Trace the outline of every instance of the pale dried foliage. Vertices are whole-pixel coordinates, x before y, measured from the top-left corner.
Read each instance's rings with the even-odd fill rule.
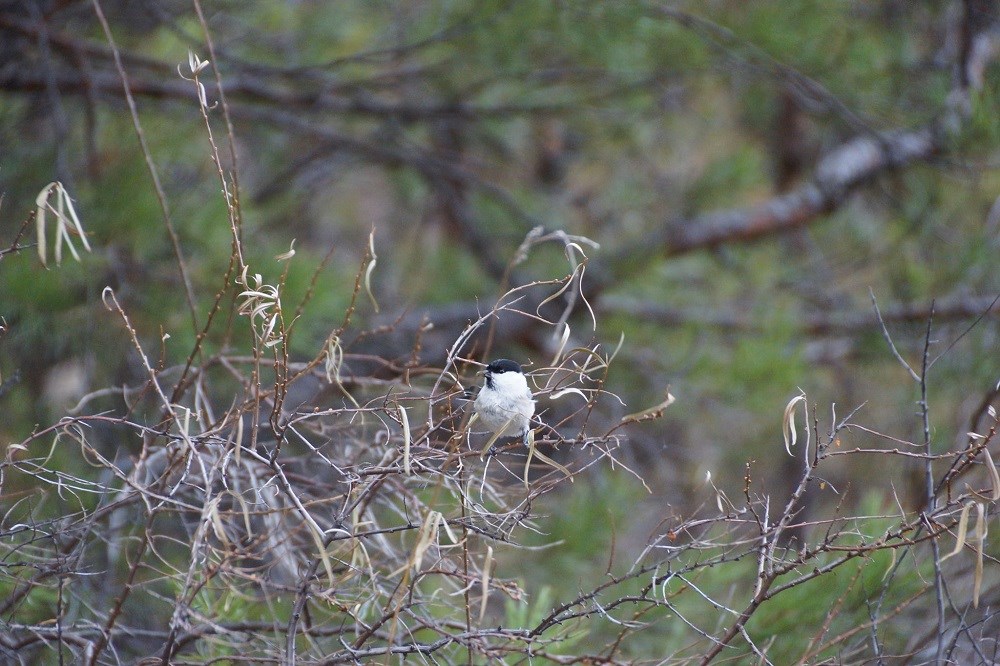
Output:
[[[52,182],[42,189],[36,197],[36,211],[35,215],[38,256],[44,266],[48,263],[48,220],[52,217],[54,221],[54,257],[57,265],[61,264],[63,246],[67,246],[75,260],[79,261],[80,257],[73,240],[73,236],[79,237],[80,242],[87,251],[91,250],[86,234],[77,215],[70,195],[61,182]]]
[[[533,522],[532,503],[592,465],[612,463],[621,438],[614,432],[583,436],[590,415],[615,398],[601,390],[611,356],[599,345],[561,349],[558,366],[531,369],[538,399],[577,397],[557,429],[541,424],[526,454],[521,443],[498,442],[498,457],[484,460],[478,445],[487,436],[470,431],[464,394],[479,379],[464,355],[499,316],[527,316],[555,331],[559,322],[515,309],[528,286],[564,291],[579,275],[575,267],[567,278],[512,289],[488,312],[467,327],[451,347],[445,368],[414,367],[406,378],[382,379],[352,370],[371,366],[369,360],[341,348],[336,331],[311,362],[284,365],[287,351],[280,287],[245,272],[237,281],[237,309],[254,333],[251,353],[220,355],[201,365],[155,370],[126,312],[110,289],[104,290],[105,305],[119,316],[149,372],[146,386],[127,387],[126,395],[148,394],[115,412],[71,415],[9,447],[1,472],[9,503],[3,524],[3,555],[21,563],[4,571],[16,585],[3,610],[14,617],[12,638],[27,654],[58,653],[95,664],[157,655],[165,663],[236,652],[291,663],[355,662],[380,655],[464,651],[492,655],[540,649],[562,637],[533,635],[527,627],[498,628],[489,608],[527,600],[517,582],[491,576],[495,549],[512,548]],[[279,401],[296,385],[334,389],[323,403]],[[40,599],[58,599],[56,616],[35,622],[30,608]],[[563,466],[534,447],[557,445],[580,452]],[[368,292],[374,251],[357,280]],[[168,626],[142,626],[154,616],[170,618]],[[534,243],[561,242],[558,236],[539,236]],[[241,390],[227,394],[234,378]]]
[[[0,469],[0,579],[9,596],[0,602],[0,655],[15,663],[215,663],[237,655],[242,663],[322,664],[415,661],[430,663],[628,663],[657,644],[664,663],[686,663],[741,658],[769,664],[783,637],[751,622],[799,588],[871,565],[879,570],[864,592],[867,622],[852,622],[847,593],[862,594],[852,581],[820,626],[798,627],[811,633],[798,661],[871,662],[902,649],[916,661],[990,663],[996,660],[993,611],[972,613],[1000,602],[986,530],[1000,494],[1000,479],[988,450],[996,438],[996,416],[960,450],[932,451],[930,437],[915,444],[866,428],[849,416],[822,423],[802,392],[773,421],[799,470],[790,496],[777,496],[754,480],[755,466],[748,463],[743,492],[707,484],[700,509],[664,510],[644,545],[622,565],[608,552],[607,574],[582,581],[578,593],[550,602],[521,575],[498,575],[498,567],[527,559],[526,537],[545,528],[536,506],[544,495],[568,492],[571,482],[623,469],[643,481],[621,455],[631,429],[667,416],[676,397],[664,386],[662,402],[630,412],[605,388],[608,371],[624,343],[581,342],[569,325],[577,313],[594,332],[599,324],[583,290],[589,254],[600,250],[587,238],[535,228],[510,261],[520,264],[540,245],[557,244],[564,252],[569,274],[514,286],[456,335],[436,366],[421,361],[420,345],[378,356],[373,341],[394,331],[352,329],[359,299],[376,310],[376,236],[370,235],[342,324],[317,343],[314,359],[298,363],[290,358],[289,336],[305,305],[289,312],[282,300],[284,280],[265,277],[275,266],[247,266],[242,245],[238,182],[224,167],[210,135],[231,225],[233,254],[223,289],[198,333],[229,315],[245,327],[250,348],[208,353],[203,334],[178,368],[154,365],[163,332],[137,329],[113,290],[104,289],[103,303],[119,321],[144,368],[144,384],[123,388],[121,401],[108,410],[105,390],[83,400],[71,414],[8,445]],[[496,442],[476,430],[465,400],[498,321],[524,318],[549,334],[548,367],[529,367],[541,417],[527,442]],[[922,508],[892,507],[875,516],[853,512],[854,501],[823,479],[824,470],[844,456],[927,466],[927,493]],[[74,234],[90,249],[68,194],[57,182],[38,195],[39,257],[46,262],[46,222],[56,216],[56,263]],[[226,112],[225,100],[210,104],[198,76],[213,65],[192,54],[188,65],[203,115]],[[921,416],[927,424],[927,350],[920,372],[905,363],[880,319],[889,346],[922,390]],[[965,472],[978,467],[988,472],[988,487],[961,486]],[[842,437],[861,432],[885,446],[844,448]],[[923,575],[900,596],[894,586],[915,569]],[[797,407],[805,412],[805,445],[798,448]],[[907,627],[887,647],[886,626]],[[277,262],[299,261],[292,247]],[[785,459],[775,436],[774,461]],[[869,489],[894,497],[889,486]]]
[[[289,363],[280,284],[246,272],[236,280],[234,307],[253,334],[250,352],[223,354],[160,371],[150,364],[143,339],[112,291],[106,289],[103,302],[120,320],[149,374],[145,385],[128,387],[117,410],[88,412],[88,398],[72,414],[8,447],[0,478],[6,508],[0,533],[6,601],[0,647],[9,659],[94,663],[206,663],[238,653],[245,662],[301,664],[392,662],[406,658],[442,663],[524,660],[630,662],[631,643],[680,631],[667,662],[703,662],[743,653],[766,663],[773,642],[755,642],[747,625],[754,615],[789,591],[888,550],[893,558],[880,564],[869,624],[831,629],[838,610],[813,636],[800,661],[811,662],[837,649],[843,662],[863,661],[880,652],[878,624],[921,615],[936,577],[959,585],[971,576],[971,590],[946,597],[953,608],[941,637],[916,632],[907,645],[914,655],[959,654],[988,664],[988,642],[965,617],[986,598],[995,605],[998,590],[988,585],[987,523],[1000,489],[988,446],[995,440],[996,417],[988,434],[971,433],[966,449],[938,455],[873,431],[832,412],[825,428],[807,409],[806,447],[799,447],[794,411],[808,403],[804,392],[792,398],[775,425],[802,468],[792,496],[782,501],[756,485],[749,465],[742,498],[711,483],[704,507],[686,516],[667,514],[629,566],[592,581],[574,597],[537,609],[541,591],[525,588],[526,577],[496,575],[497,563],[516,561],[524,538],[545,524],[534,508],[542,496],[568,488],[574,477],[600,475],[622,466],[621,448],[633,426],[662,418],[676,399],[668,390],[660,404],[631,413],[603,386],[618,345],[573,345],[563,309],[554,318],[520,308],[529,290],[567,294],[586,265],[569,252],[569,275],[514,288],[455,338],[442,367],[403,366],[354,352],[342,342],[351,312],[308,362]],[[527,442],[498,442],[475,430],[466,398],[480,366],[471,359],[495,321],[507,317],[528,317],[551,332],[554,365],[529,369],[541,416]],[[934,500],[928,508],[876,515],[853,515],[819,474],[840,455],[939,464]],[[892,587],[916,561],[930,577],[901,602]],[[887,448],[845,449],[840,441],[853,429],[883,439]],[[723,595],[704,576],[729,566],[744,580]],[[990,486],[956,492],[958,478],[972,467],[982,467]],[[353,285],[355,299],[370,288],[371,246]],[[545,243],[574,244],[563,234],[536,234],[523,252]],[[602,648],[579,637],[601,635],[610,626],[615,632]],[[309,399],[289,398],[299,386],[309,387]],[[826,507],[804,513],[807,498]],[[955,542],[945,557],[935,547]]]

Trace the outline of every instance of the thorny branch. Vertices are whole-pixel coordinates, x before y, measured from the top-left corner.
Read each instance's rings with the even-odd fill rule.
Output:
[[[544,331],[559,342],[573,305],[596,318],[588,300],[608,284],[607,270],[589,285],[575,257],[567,276],[526,283],[504,270],[513,285],[487,311],[455,315],[468,324],[433,364],[416,348],[406,364],[353,348],[350,342],[398,332],[351,330],[354,298],[340,326],[310,363],[289,364],[280,284],[250,284],[241,245],[239,181],[213,149],[233,236],[232,260],[203,329],[186,277],[185,289],[198,339],[183,368],[157,368],[145,343],[155,332],[137,330],[112,290],[104,294],[143,363],[146,385],[126,388],[110,409],[90,412],[85,399],[77,412],[8,446],[0,468],[0,581],[8,594],[0,606],[0,652],[6,657],[69,655],[92,665],[132,660],[208,662],[237,654],[248,660],[305,664],[353,663],[396,655],[426,656],[440,663],[543,658],[559,663],[627,663],[614,657],[678,621],[686,641],[669,660],[687,664],[750,655],[766,663],[773,636],[754,622],[786,598],[850,571],[834,615],[807,646],[802,662],[835,654],[858,661],[883,656],[878,626],[916,606],[921,592],[897,595],[891,585],[906,576],[897,563],[909,557],[917,570],[908,582],[933,575],[937,612],[929,632],[908,636],[905,650],[940,662],[960,651],[988,661],[972,632],[996,616],[959,608],[948,587],[969,580],[968,570],[946,566],[939,547],[959,534],[958,550],[977,551],[980,583],[985,536],[967,549],[962,515],[974,504],[985,518],[1000,496],[1000,477],[981,488],[957,489],[957,479],[973,468],[991,468],[997,420],[985,401],[989,431],[954,451],[932,447],[928,399],[929,315],[920,374],[892,350],[921,386],[922,447],[834,415],[822,440],[816,415],[810,426],[815,448],[801,447],[802,469],[783,507],[755,481],[750,464],[740,506],[714,485],[703,507],[688,516],[666,515],[634,562],[598,581],[582,581],[580,593],[523,614],[535,602],[524,578],[498,574],[489,566],[488,548],[514,559],[530,552],[524,538],[539,529],[538,503],[579,476],[623,463],[617,457],[632,424],[660,417],[669,401],[640,419],[608,419],[615,398],[603,386],[615,353],[603,344],[555,345],[552,364],[531,369],[545,421],[536,445],[555,448],[570,478],[543,464],[520,474],[526,455],[519,443],[501,447],[495,467],[482,460],[460,402],[484,347],[483,331],[500,318]],[[709,213],[665,226],[643,242],[642,253],[680,254],[801,226],[842,203],[850,192],[883,173],[934,157],[942,148],[942,126],[949,119],[913,131],[865,132],[824,156],[808,184],[749,208]],[[846,513],[843,494],[823,480],[825,470],[847,456],[903,465],[912,460],[925,465],[925,506],[871,515]],[[125,75],[125,63],[155,74],[161,63],[121,54],[110,39],[106,49],[49,31],[47,43],[113,61],[119,76],[70,77],[9,70],[6,84],[125,94],[142,142],[133,94],[194,98],[193,89]],[[437,156],[343,136],[304,122],[288,125],[375,160],[412,167],[430,179],[446,177],[456,224],[471,224],[460,202],[466,188],[478,188],[513,206],[507,192]],[[346,113],[388,115],[405,121],[554,111],[558,108],[398,107],[344,98],[323,101]],[[255,333],[251,348],[207,357],[199,347],[218,313],[246,318]],[[216,68],[214,90],[236,103],[276,95],[281,89],[258,90],[260,79],[228,80]],[[983,57],[973,33],[967,41],[960,93],[978,84]],[[604,655],[570,654],[581,631],[596,634],[614,628]],[[841,448],[841,438],[859,432],[880,437],[887,445]],[[870,606],[867,624],[846,626],[854,594]],[[246,300],[225,313],[224,297],[236,272]],[[38,37],[38,27],[2,14],[0,28]],[[566,251],[584,240],[556,232],[524,244],[557,243]],[[162,209],[182,276],[187,269],[163,196]],[[232,116],[288,120],[278,112],[232,108]],[[568,289],[570,306],[552,316],[541,307]],[[807,498],[841,495],[819,512],[806,512]],[[859,587],[870,566],[883,574],[872,590]],[[224,102],[230,157],[236,161],[232,122]],[[996,584],[981,593],[987,608],[1000,601]],[[730,584],[712,580],[718,570],[732,571]],[[181,376],[170,395],[163,389],[169,376]],[[303,384],[308,399],[288,399]],[[19,233],[4,254],[20,251]],[[287,107],[316,101],[284,98]],[[880,311],[875,318],[892,341]]]
[[[38,432],[12,447],[1,468],[6,486],[30,479],[39,494],[54,490],[78,498],[92,493],[106,498],[96,510],[79,501],[77,510],[58,519],[68,539],[54,539],[55,523],[23,504],[11,508],[2,533],[9,574],[26,567],[37,572],[14,590],[3,611],[14,616],[57,578],[71,599],[88,594],[88,563],[103,549],[110,564],[125,556],[128,570],[121,578],[113,565],[102,577],[121,591],[109,613],[59,621],[58,648],[80,653],[91,663],[104,663],[107,648],[160,655],[166,663],[209,643],[264,655],[270,639],[280,644],[285,663],[336,663],[387,654],[436,653],[448,663],[466,651],[488,658],[506,654],[538,652],[567,639],[584,623],[611,622],[621,626],[626,642],[672,615],[697,628],[699,603],[720,609],[731,606],[694,582],[714,567],[743,567],[764,557],[755,591],[724,631],[696,630],[707,647],[698,661],[707,664],[744,641],[756,654],[766,654],[750,624],[755,615],[790,591],[881,553],[905,553],[950,537],[965,501],[987,494],[978,490],[947,497],[923,511],[864,518],[885,525],[881,532],[858,529],[860,517],[839,516],[798,522],[806,494],[823,491],[815,481],[825,464],[844,455],[898,456],[905,452],[891,449],[836,450],[843,434],[857,426],[852,415],[832,425],[829,434],[812,449],[803,449],[803,470],[795,491],[779,514],[767,519],[771,498],[755,489],[749,469],[743,507],[719,498],[719,513],[669,520],[631,568],[558,605],[534,624],[496,628],[493,621],[475,622],[468,593],[463,603],[434,601],[441,593],[462,594],[485,579],[484,592],[523,602],[525,592],[517,580],[497,578],[479,570],[486,546],[516,548],[520,535],[534,524],[531,503],[566,481],[549,469],[536,479],[523,498],[500,478],[484,476],[477,490],[461,479],[481,461],[456,420],[436,419],[432,436],[414,432],[407,473],[401,453],[403,436],[394,417],[401,405],[430,404],[431,397],[456,380],[428,372],[426,381],[397,386],[387,395],[383,383],[354,387],[360,409],[315,410],[305,407],[286,414],[305,446],[286,446],[275,462],[250,447],[251,437],[199,415],[195,418],[150,426],[107,414],[80,415]],[[111,424],[154,441],[151,454],[127,471],[101,456],[96,433],[100,424]],[[50,463],[54,451],[75,452],[113,473],[121,488],[62,472]],[[166,632],[139,630],[120,613],[129,596],[174,612]],[[213,620],[236,593],[266,599],[269,619],[255,625]],[[943,488],[985,453],[993,438],[992,432],[960,451],[921,455],[927,460],[953,461],[935,487]],[[3,649],[39,649],[54,638],[44,623],[14,622],[0,636]],[[601,436],[567,438],[582,469],[593,452],[611,453],[616,443]],[[794,547],[783,545],[782,533],[791,530],[816,536]],[[594,357],[568,354],[563,366],[538,371],[557,374]],[[180,567],[171,552],[184,543],[189,564]],[[166,576],[175,593],[162,594],[153,583]],[[895,616],[917,600],[913,596],[891,611]],[[364,438],[365,420],[370,421],[377,436]],[[627,618],[638,605],[643,623]],[[85,547],[89,558],[68,557]],[[137,542],[123,552],[112,544]],[[443,401],[431,408],[445,414]],[[520,455],[515,446],[502,455]]]

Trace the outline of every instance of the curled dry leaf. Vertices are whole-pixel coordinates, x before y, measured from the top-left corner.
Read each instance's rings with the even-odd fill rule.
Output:
[[[198,75],[204,68],[208,66],[210,61],[206,60],[201,60],[199,56],[190,50],[188,56],[189,68],[192,75]]]
[[[408,478],[411,474],[411,435],[407,412],[404,407],[398,405],[399,414],[403,432],[404,447],[403,452],[403,457],[404,473]]]
[[[513,422],[513,417],[504,424],[504,425],[491,435],[486,444],[481,450],[480,455],[480,459],[483,459],[501,437],[503,433],[507,431],[509,427]],[[478,418],[478,414],[473,414],[473,415],[469,422],[469,428]],[[529,456],[529,463],[530,461],[530,454]]]
[[[484,564],[482,568],[481,587],[481,597],[478,622],[482,623],[487,608],[491,565],[492,567],[493,551],[492,546],[487,546],[487,551]]]
[[[586,394],[580,389],[574,387],[570,387],[552,393],[549,397],[550,400],[556,400],[566,395],[573,394],[578,395],[584,399],[584,401],[588,401]]]
[[[101,299],[105,307],[110,311],[114,311],[117,305],[117,302],[113,290],[110,286],[106,286],[102,291]]]
[[[557,366],[561,359],[570,336],[570,328],[569,324],[564,322],[562,325],[562,332],[559,338],[559,343],[551,364],[553,366]]]
[[[289,250],[283,253],[276,255],[275,258],[278,261],[286,261],[290,259],[295,256],[296,252],[294,246],[296,239],[292,239],[290,245]]]
[[[379,306],[371,287],[371,277],[375,268],[378,258],[374,246],[374,228],[369,235],[369,250],[371,259],[365,271],[364,284],[366,292],[373,305],[375,312],[379,313]]]
[[[787,454],[792,455],[791,448],[797,443],[797,434],[795,424],[795,408],[800,402],[804,403],[804,409],[807,409],[806,395],[803,392],[789,401],[784,410],[782,425],[784,443]]]
[[[1000,474],[988,450],[984,447],[983,451],[991,478],[992,484],[992,492],[991,497],[992,501],[997,501],[1000,497]]]
[[[536,452],[534,444],[534,431],[529,431],[527,439],[528,451],[528,455],[525,462],[523,477],[524,488],[530,492],[529,481],[529,473],[531,461]]]
[[[61,264],[63,242],[67,246],[75,259],[79,262],[80,258],[70,235],[78,236],[84,248],[89,252],[91,249],[84,230],[68,193],[61,182],[55,181],[43,188],[36,197],[36,228],[38,252],[42,265],[47,267],[47,237],[46,239],[48,213],[52,213],[55,219],[55,250],[54,254],[57,265]],[[56,203],[55,207],[49,202],[54,195]]]
[[[428,513],[419,531],[416,546],[415,544],[412,559],[412,566],[415,571],[420,571],[424,556],[431,545],[437,541],[439,523],[443,518],[441,513],[432,509]]]
[[[334,334],[327,340],[326,356],[324,366],[327,381],[330,383],[340,383],[340,373],[343,360],[343,349],[338,335]]]
[[[983,577],[985,539],[987,534],[985,507],[983,503],[976,503],[977,517],[977,521],[975,530],[976,542],[976,559],[973,596],[973,607],[978,609]]]
[[[230,548],[230,543],[226,533],[224,525],[218,509],[221,495],[215,498],[209,503],[208,510],[208,516],[214,535],[225,547]]]
[[[528,486],[528,472],[532,457],[537,457],[540,461],[553,467],[561,472],[569,479],[571,483],[575,481],[569,469],[537,450],[535,446],[535,439],[534,430],[529,430],[527,438],[527,442],[529,450],[529,455],[525,467],[524,480],[526,489]]]
[[[961,552],[966,540],[969,514],[973,503],[971,501],[966,503],[961,512],[955,546],[952,551],[942,558],[942,562]]]

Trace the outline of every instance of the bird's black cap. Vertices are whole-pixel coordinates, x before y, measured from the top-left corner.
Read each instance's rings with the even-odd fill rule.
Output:
[[[521,373],[522,370],[519,364],[509,359],[498,359],[491,362],[486,369],[490,374],[501,374],[505,372],[514,372]]]

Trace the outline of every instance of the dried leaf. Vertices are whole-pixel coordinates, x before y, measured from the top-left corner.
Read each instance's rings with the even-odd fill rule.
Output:
[[[327,381],[331,383],[340,383],[340,372],[343,360],[343,350],[341,345],[339,336],[334,334],[328,339],[327,344],[325,366],[325,370]]]
[[[624,330],[620,334],[619,340],[614,350],[610,355],[607,360],[608,366],[614,360],[622,348],[624,343],[625,335]]]
[[[897,549],[894,548],[890,549],[891,558],[889,563],[880,582],[884,582],[891,572],[895,571],[895,567],[897,558]]]
[[[550,365],[554,366],[558,366],[570,336],[570,327],[568,323],[563,323],[559,344]]]
[[[208,66],[210,61],[204,60],[206,61],[201,60],[199,56],[191,51],[189,51],[188,56],[189,68],[192,75],[198,75],[204,68]]]
[[[249,507],[243,497],[238,493],[231,491],[226,491],[229,495],[233,497],[237,503],[241,506],[245,529],[249,537],[250,536],[254,536],[254,532],[251,525],[250,518],[250,512]]]
[[[493,446],[501,437],[506,432],[513,421],[514,417],[512,416],[508,421],[491,436],[481,451],[480,455],[480,459],[483,459]],[[469,423],[470,427],[474,423],[478,416],[478,414],[474,414]]]
[[[547,304],[560,296],[571,287],[574,281],[575,270],[574,273],[569,276],[559,290],[545,298],[535,309],[536,314],[539,314],[541,309]]]
[[[1000,499],[1000,474],[989,452],[989,450],[984,447],[983,451],[992,482],[992,493],[991,498],[994,502]]]
[[[361,539],[356,538],[352,540],[352,566],[357,568],[359,563],[363,565],[368,571],[371,582],[375,586],[377,580],[370,554],[368,552],[367,548]]]
[[[576,394],[583,398],[585,402],[589,400],[586,395],[581,389],[570,387],[572,388],[566,388],[552,393],[549,397],[550,400],[556,400],[568,394]]]
[[[978,609],[982,582],[983,578],[985,538],[987,534],[987,530],[985,512],[985,506],[981,503],[976,503],[977,515],[977,520],[975,532],[976,538],[976,559],[973,596],[973,607]]]
[[[534,430],[528,432],[529,456],[528,464],[530,464],[531,452],[541,461],[553,467],[563,473],[572,483],[574,480],[572,473],[564,466],[538,451],[534,445]],[[527,484],[527,466],[526,464],[525,481]]]
[[[47,230],[48,212],[55,216],[55,243],[54,254],[57,265],[61,264],[63,242],[67,245],[73,257],[79,262],[80,257],[75,247],[71,234],[79,237],[85,249],[91,251],[86,235],[68,193],[60,182],[55,181],[43,188],[36,198],[36,231],[39,257],[43,266],[47,266]],[[55,196],[55,207],[50,202],[51,196]]]
[[[782,425],[785,448],[787,453],[792,456],[791,448],[797,443],[797,433],[795,425],[795,408],[797,404],[801,402],[806,403],[806,397],[804,393],[800,393],[789,401],[784,410]]]
[[[528,450],[528,455],[525,464],[523,478],[525,489],[530,491],[529,482],[528,480],[531,461],[535,454],[534,437],[534,432],[530,430],[527,438]]]
[[[963,508],[960,517],[955,547],[952,551],[942,558],[942,562],[961,552],[966,540],[969,515],[973,502],[968,502]]]
[[[47,266],[46,228],[46,214],[48,206],[47,202],[49,194],[56,183],[54,182],[43,188],[36,198],[36,233],[39,258],[43,266]]]
[[[289,250],[287,252],[276,255],[275,259],[278,261],[286,261],[290,259],[295,256],[296,252],[294,246],[296,239],[292,239]]]
[[[208,508],[208,514],[214,535],[229,549],[230,543],[225,532],[224,526],[218,511],[218,506],[220,498],[216,497],[211,502]]]
[[[399,415],[402,427],[404,444],[403,455],[403,459],[404,473],[408,478],[411,474],[411,435],[407,412],[404,407],[398,406]]]
[[[373,305],[375,312],[379,313],[379,306],[372,291],[371,284],[371,277],[377,262],[377,255],[374,248],[374,228],[369,237],[369,248],[371,259],[366,269],[365,273],[364,284],[366,292]]]
[[[335,579],[331,561],[329,556],[323,543],[323,537],[317,530],[314,522],[310,520],[307,524],[309,528],[309,532],[317,548],[318,555],[322,562],[331,588],[335,587]]]
[[[456,545],[460,543],[460,540],[452,529],[447,520],[442,516],[440,522],[440,526],[443,527],[451,542],[451,543]]]
[[[422,564],[424,555],[432,543],[436,541],[438,530],[438,525],[442,517],[441,513],[437,511],[431,510],[428,513],[418,533],[418,538],[412,556],[412,564],[414,571],[419,571]]]
[[[241,454],[244,431],[244,421],[241,416],[237,416],[235,436],[235,459],[237,464],[239,465],[241,461]]]
[[[72,223],[72,227],[80,238],[84,248],[88,251],[92,251],[81,223],[77,215],[70,197],[60,183],[59,188],[62,201],[68,214],[68,220]]]
[[[479,616],[478,620],[481,625],[487,608],[490,576],[493,554],[492,546],[488,546],[485,561],[482,568],[481,587],[481,596]]]

